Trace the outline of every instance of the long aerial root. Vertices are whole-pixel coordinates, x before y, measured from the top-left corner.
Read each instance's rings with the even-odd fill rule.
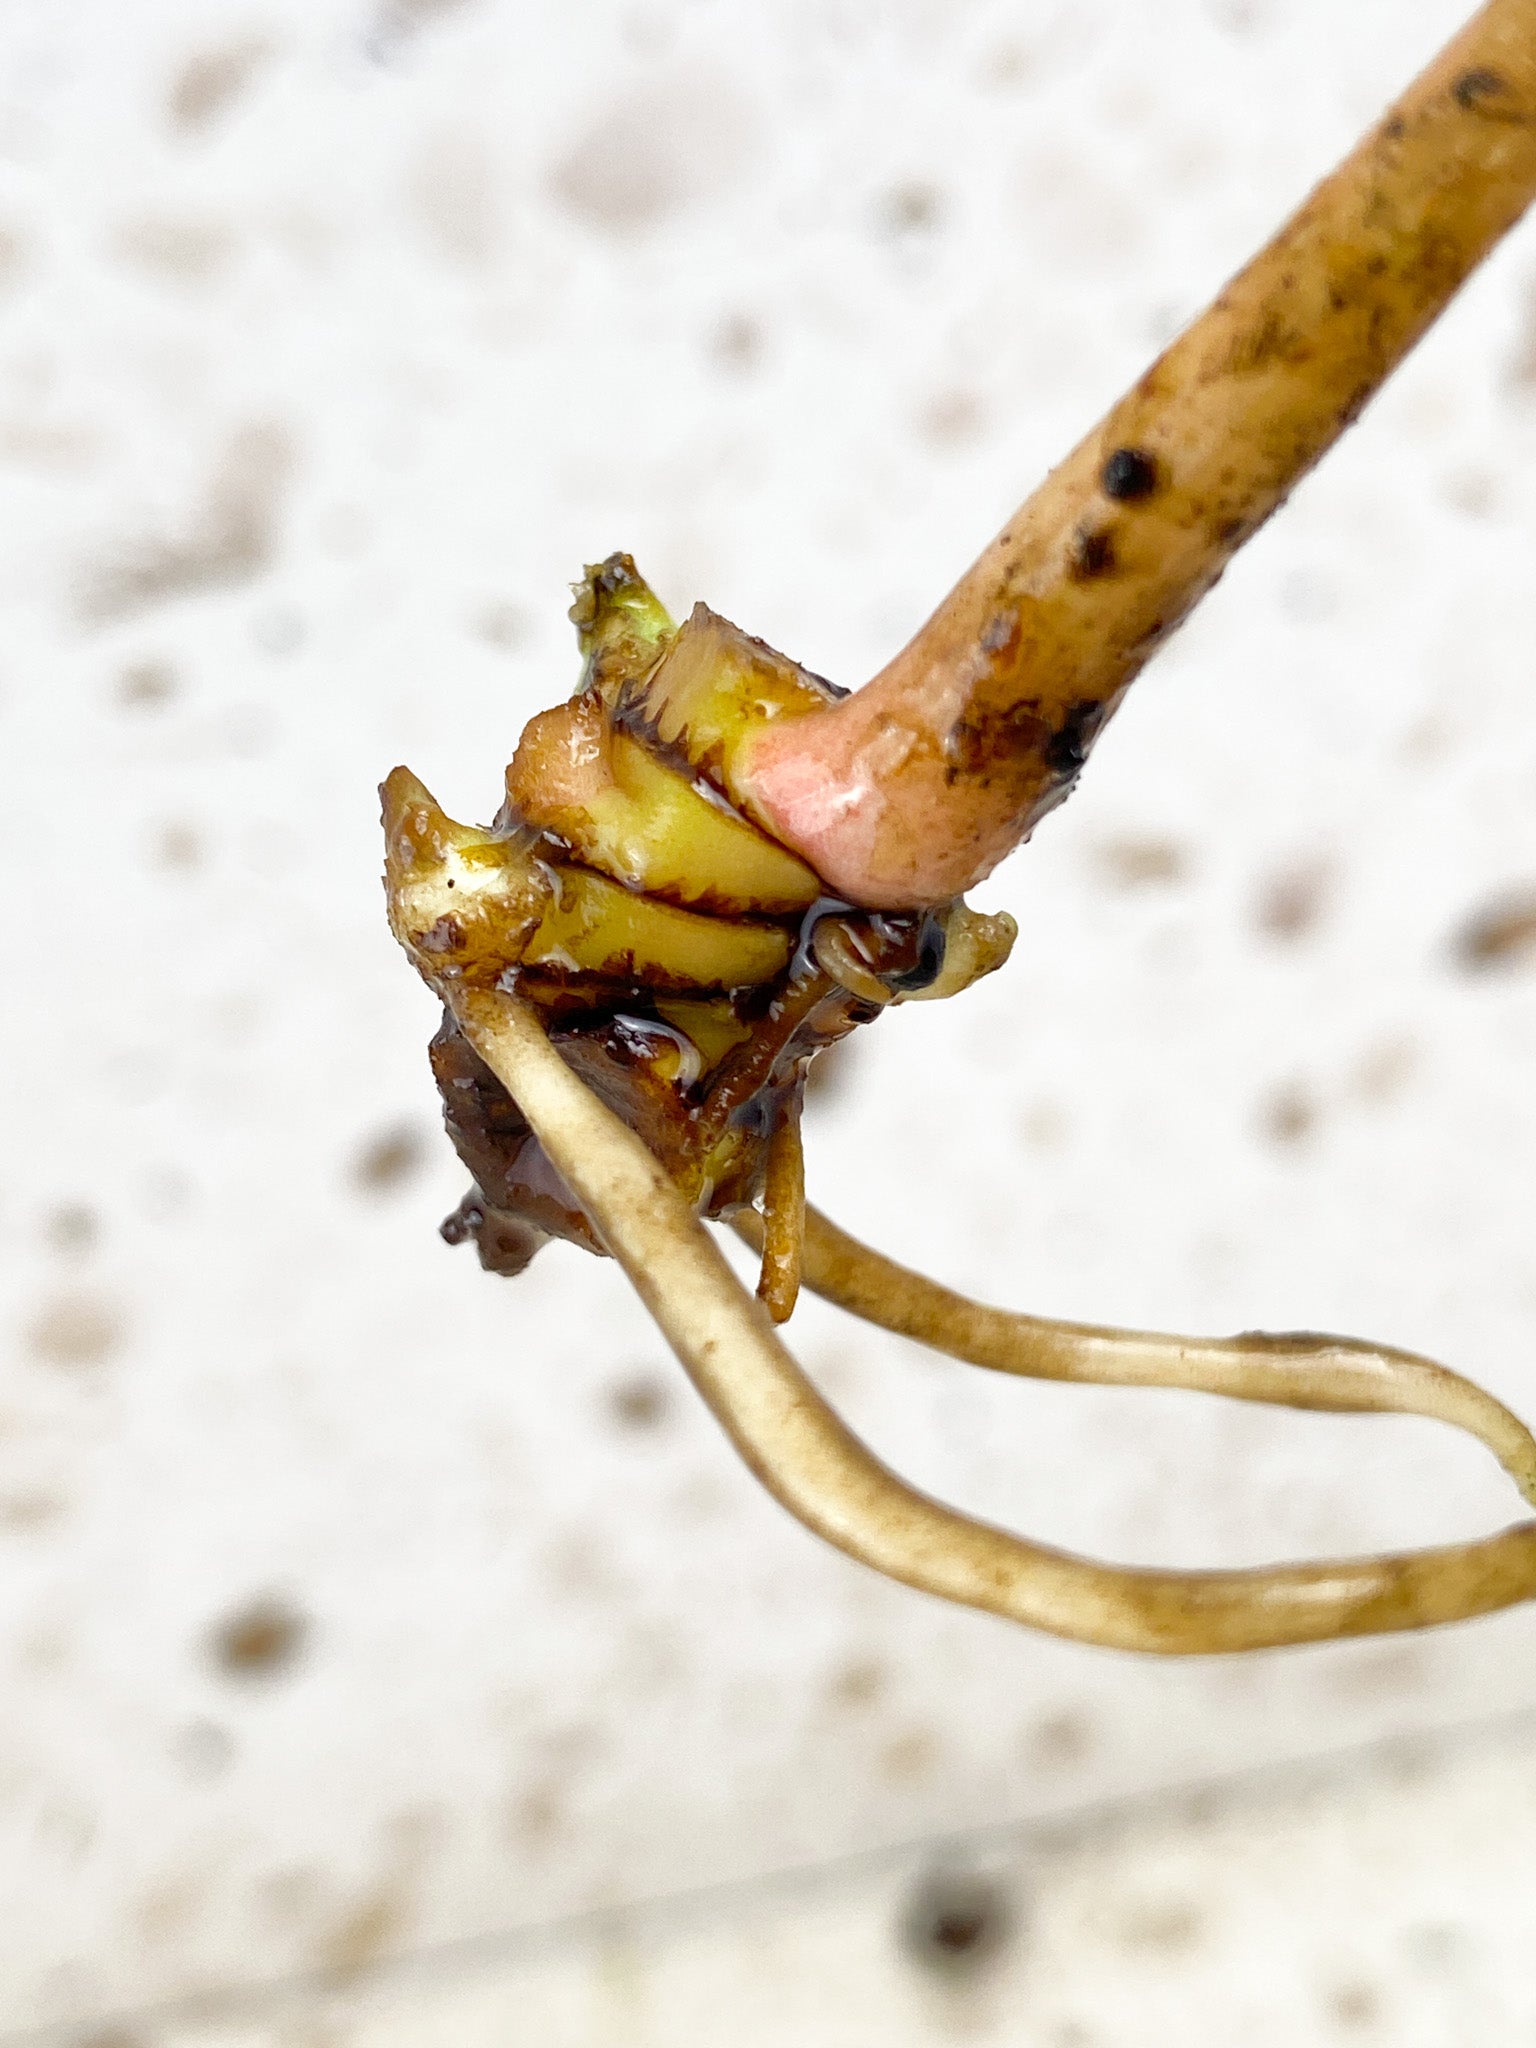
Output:
[[[871,1249],[807,1206],[801,1273],[805,1285],[840,1308],[961,1361],[1023,1377],[1106,1385],[1190,1390],[1250,1401],[1342,1413],[1400,1413],[1444,1422],[1469,1432],[1491,1451],[1530,1505],[1536,1508],[1536,1440],[1516,1416],[1483,1389],[1433,1360],[1404,1350],[1316,1332],[1250,1332],[1225,1340],[1159,1334],[1042,1318],[976,1303]],[[756,1247],[763,1225],[753,1212],[739,1210],[731,1219],[740,1236]]]
[[[511,1094],[746,1462],[788,1511],[847,1554],[914,1587],[1064,1636],[1117,1648],[1184,1654],[1239,1650],[1422,1627],[1483,1614],[1536,1596],[1536,1522],[1521,1523],[1483,1541],[1400,1555],[1238,1571],[1174,1572],[1107,1566],[1055,1550],[961,1515],[906,1485],[874,1457],[812,1387],[670,1180],[639,1139],[568,1069],[530,1010],[514,996],[459,987],[451,991],[452,1006],[469,1040]]]

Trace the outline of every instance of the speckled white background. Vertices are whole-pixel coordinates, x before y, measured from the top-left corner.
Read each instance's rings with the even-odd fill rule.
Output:
[[[372,1963],[611,1907],[1536,1705],[1536,1618],[1515,1615],[1421,1640],[1169,1667],[1053,1644],[883,1584],[815,1544],[753,1488],[608,1267],[553,1247],[518,1284],[491,1281],[434,1235],[463,1180],[438,1132],[423,1052],[433,1010],[383,930],[374,782],[403,759],[461,816],[486,816],[522,722],[575,679],[563,588],[585,561],[626,546],[676,610],[698,597],[847,684],[882,663],[1029,487],[1457,24],[1457,2],[877,0],[522,0],[5,0],[0,9],[0,748],[10,964],[3,986],[0,1376],[0,2036],[158,2045],[151,2025],[101,2034],[102,2016]],[[846,1060],[811,1117],[812,1193],[845,1223],[961,1286],[1044,1311],[1173,1327],[1318,1326],[1367,1331],[1440,1354],[1536,1415],[1536,965],[1529,951],[1468,971],[1457,938],[1487,905],[1535,884],[1536,239],[1512,241],[1134,692],[1071,805],[982,893],[1024,925],[1013,966],[959,1002],[893,1015]],[[792,1326],[801,1355],[883,1452],[928,1486],[1051,1539],[1134,1560],[1233,1561],[1470,1535],[1517,1506],[1481,1452],[1423,1424],[1278,1416],[1180,1398],[999,1385],[810,1308]],[[1528,1833],[1498,1882],[1536,1888]],[[1137,2040],[1109,2015],[1079,2042]]]

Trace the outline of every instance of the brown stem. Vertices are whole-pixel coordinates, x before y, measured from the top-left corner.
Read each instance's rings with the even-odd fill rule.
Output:
[[[756,816],[848,900],[880,908],[942,902],[987,874],[1069,790],[1091,742],[1140,668],[1220,575],[1226,563],[1342,432],[1536,193],[1536,0],[1490,0],[1288,222],[1031,497],[898,657],[865,688],[834,708],[760,728],[743,770],[744,796]]]

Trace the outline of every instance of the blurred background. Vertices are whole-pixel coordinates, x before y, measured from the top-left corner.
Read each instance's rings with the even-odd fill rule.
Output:
[[[1103,0],[70,0],[0,7],[0,738],[9,930],[0,1176],[0,2041],[7,2048],[649,2048],[765,2044],[1526,2043],[1536,2032],[1536,1612],[1356,1646],[1164,1665],[1045,1640],[884,1583],[815,1543],[739,1466],[612,1267],[553,1245],[518,1282],[491,1280],[435,1234],[462,1189],[426,1072],[433,1006],[384,930],[375,783],[405,760],[456,816],[487,819],[522,723],[576,680],[566,584],[625,547],[676,612],[698,598],[846,685],[887,660],[1015,504],[1458,25],[1462,0]],[[975,899],[1021,919],[1012,966],[954,1003],[899,1011],[831,1061],[809,1110],[810,1192],[848,1227],[970,1292],[1048,1313],[1179,1329],[1335,1327],[1432,1351],[1536,1417],[1536,624],[1536,241],[1526,225],[1136,688],[1074,798]],[[1133,1562],[1238,1563],[1471,1536],[1515,1518],[1517,1500],[1480,1448],[1431,1425],[992,1381],[805,1304],[790,1334],[817,1380],[888,1458],[928,1488],[1047,1539]]]

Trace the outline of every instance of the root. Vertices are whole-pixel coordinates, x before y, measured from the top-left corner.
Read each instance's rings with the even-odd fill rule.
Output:
[[[861,1244],[812,1207],[805,1211],[804,1283],[816,1293],[859,1317],[965,1362],[1021,1377],[1113,1386],[1183,1389],[1248,1401],[1340,1413],[1395,1413],[1437,1420],[1473,1434],[1493,1454],[1530,1505],[1536,1508],[1536,1439],[1509,1409],[1463,1376],[1417,1353],[1315,1332],[1248,1332],[1226,1340],[1178,1336],[1045,1319],[976,1303]],[[731,1219],[740,1236],[756,1246],[762,1227],[752,1213],[738,1210]]]
[[[783,1324],[791,1317],[800,1290],[806,1214],[800,1090],[792,1087],[780,1100],[777,1123],[770,1143],[763,1200],[762,1261],[757,1293],[775,1324]]]
[[[780,1502],[809,1528],[871,1568],[922,1590],[1063,1636],[1110,1647],[1174,1654],[1224,1652],[1424,1627],[1496,1610],[1536,1596],[1536,1522],[1522,1523],[1481,1541],[1404,1554],[1237,1571],[1175,1572],[1116,1567],[1073,1556],[962,1515],[908,1486],[873,1455],[813,1388],[663,1170],[631,1131],[598,1101],[566,1065],[525,1003],[499,992],[457,988],[451,1002],[464,1032],[516,1101],[743,1458]]]

